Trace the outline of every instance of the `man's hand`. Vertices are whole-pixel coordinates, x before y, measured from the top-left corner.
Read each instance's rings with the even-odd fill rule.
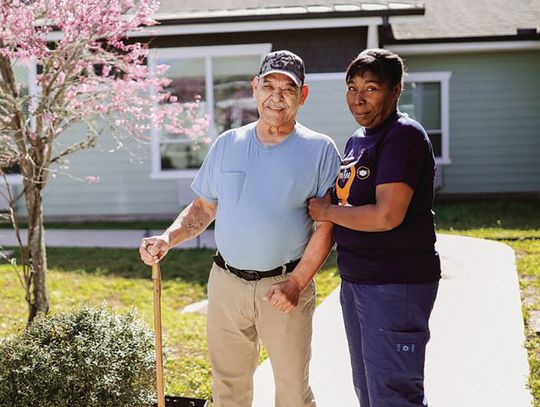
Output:
[[[169,245],[167,241],[164,237],[160,236],[153,236],[148,238],[142,239],[139,247],[139,251],[141,259],[144,263],[151,266],[157,263],[168,253],[169,249]]]
[[[290,278],[284,282],[273,284],[271,287],[262,299],[278,310],[287,313],[293,311],[298,304],[299,298],[302,290],[297,282],[293,279]]]
[[[197,196],[178,216],[168,229],[160,235],[147,238],[141,240],[139,248],[140,257],[143,262],[148,265],[153,265],[159,262],[167,253],[169,249],[197,236],[215,219],[215,215],[217,208],[217,203],[207,201]]]
[[[318,221],[328,221],[328,211],[332,204],[332,201],[330,192],[327,192],[323,198],[312,198],[308,200],[308,208],[309,214],[313,220]]]

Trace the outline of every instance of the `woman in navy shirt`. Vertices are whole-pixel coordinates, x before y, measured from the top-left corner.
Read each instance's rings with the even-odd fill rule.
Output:
[[[347,142],[336,188],[337,204],[332,204],[330,197],[310,199],[309,210],[314,220],[333,222],[338,255],[338,264],[342,280],[341,301],[353,372],[355,390],[362,407],[412,407],[428,405],[424,395],[424,372],[425,348],[430,336],[428,322],[437,293],[440,276],[440,261],[434,246],[436,240],[433,219],[435,162],[431,142],[422,126],[396,109],[402,86],[404,68],[402,58],[388,50],[369,49],[362,52],[349,66],[346,75],[347,90],[346,99],[351,112],[360,127]]]

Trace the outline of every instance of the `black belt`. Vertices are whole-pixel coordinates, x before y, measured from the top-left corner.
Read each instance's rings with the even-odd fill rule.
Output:
[[[275,268],[271,270],[264,271],[248,270],[243,270],[235,268],[227,264],[219,252],[217,252],[213,257],[214,261],[220,268],[225,269],[237,276],[243,279],[250,281],[254,281],[259,280],[263,278],[276,276],[292,272],[298,263],[299,263],[300,259],[295,260],[281,266]]]

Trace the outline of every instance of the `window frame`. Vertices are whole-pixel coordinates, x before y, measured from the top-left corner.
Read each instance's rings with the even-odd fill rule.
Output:
[[[154,73],[159,59],[164,59],[169,60],[173,59],[204,58],[205,62],[205,98],[207,106],[210,125],[210,137],[213,141],[219,134],[211,134],[214,128],[215,115],[214,96],[214,85],[212,63],[212,58],[218,57],[245,56],[250,56],[259,55],[262,63],[263,58],[272,50],[272,44],[268,43],[254,44],[226,45],[215,46],[153,48],[149,50],[148,61],[150,72]],[[151,178],[156,179],[174,179],[193,178],[197,173],[199,169],[189,169],[163,170],[161,167],[161,160],[160,147],[161,143],[159,130],[154,128],[151,132]],[[258,73],[254,72],[253,77]]]
[[[435,158],[436,165],[447,165],[451,164],[451,160],[449,152],[450,137],[449,130],[449,81],[452,73],[449,71],[434,71],[432,72],[409,72],[404,78],[404,83],[417,82],[437,82],[440,84],[441,96],[440,104],[441,130],[441,156]]]
[[[437,165],[447,165],[451,164],[451,160],[449,152],[450,137],[449,128],[449,83],[452,73],[451,71],[433,71],[429,72],[408,72],[403,79],[405,83],[412,82],[439,82],[441,89],[441,97],[440,102],[441,114],[441,157],[436,157],[435,161]],[[345,72],[333,72],[329,73],[318,73],[306,74],[306,82],[309,86],[309,82],[314,81],[334,80],[339,79],[344,81],[346,74]]]

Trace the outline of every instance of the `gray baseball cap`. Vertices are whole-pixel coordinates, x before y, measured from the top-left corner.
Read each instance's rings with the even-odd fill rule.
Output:
[[[263,60],[258,76],[261,78],[272,73],[281,73],[287,75],[295,82],[297,86],[301,86],[304,84],[305,74],[305,68],[303,60],[298,55],[286,50],[280,50],[269,53]]]

